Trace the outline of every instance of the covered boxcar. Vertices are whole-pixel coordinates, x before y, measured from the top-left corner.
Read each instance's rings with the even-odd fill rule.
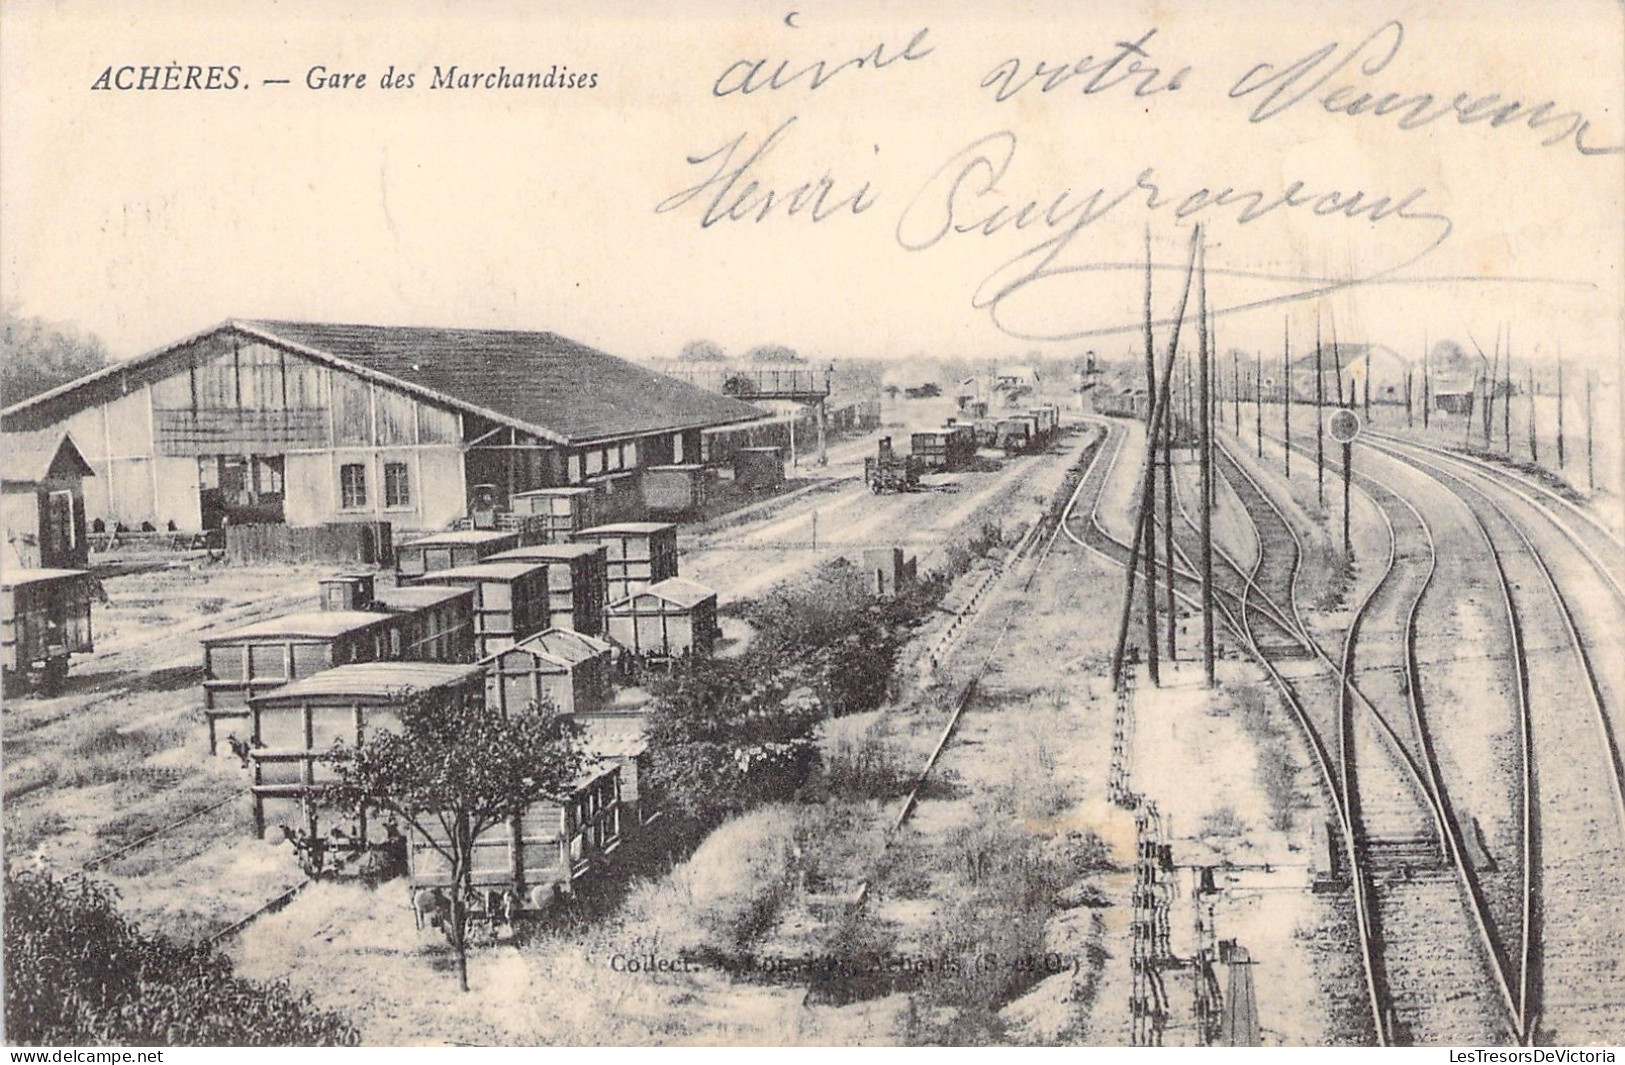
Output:
[[[398,580],[405,582],[414,580],[428,573],[477,564],[490,556],[520,546],[520,532],[491,529],[468,529],[437,533],[409,541],[396,548],[396,570]]]
[[[608,599],[607,550],[604,545],[592,543],[564,543],[560,544],[541,544],[518,548],[491,557],[490,562],[522,562],[546,567],[548,627],[572,628],[579,632],[595,635],[603,633],[605,605]]]
[[[406,627],[399,615],[368,610],[321,610],[302,612],[253,623],[202,640],[204,655],[204,705],[211,753],[217,750],[219,739],[229,731],[240,740],[248,740],[250,698],[341,665],[400,659],[406,649]]]
[[[541,543],[565,543],[575,531],[597,524],[598,491],[590,487],[554,487],[518,493],[513,498],[513,510],[537,536]]]
[[[782,485],[785,479],[784,450],[778,447],[745,447],[735,451],[733,458],[734,483],[738,489],[755,491],[776,489]]]
[[[430,585],[387,588],[379,591],[373,601],[377,608],[401,615],[404,626],[402,659],[414,661],[469,663],[475,660],[475,625],[474,590],[465,587]]]
[[[441,663],[374,662],[342,666],[319,672],[250,699],[252,786],[255,834],[274,837],[283,828],[314,837],[322,834],[322,813],[310,793],[332,773],[321,757],[338,742],[354,746],[381,732],[400,730],[403,707],[448,705],[450,700],[477,700],[483,697],[483,671],[479,666]],[[342,829],[353,840],[376,842],[376,826],[346,821]]]
[[[646,510],[651,513],[671,515],[687,515],[702,509],[708,502],[715,473],[710,467],[698,463],[647,467],[642,473],[642,491]]]
[[[421,583],[474,588],[475,650],[477,658],[483,659],[549,627],[548,567],[544,564],[521,561],[485,563],[432,572],[419,579]]]
[[[608,595],[611,600],[618,600],[648,585],[679,575],[675,525],[667,523],[641,522],[624,522],[585,529],[576,534],[576,542],[602,544],[606,549]]]
[[[669,661],[694,656],[709,657],[713,651],[718,631],[716,592],[694,581],[674,577],[653,584],[610,605],[608,617],[608,631],[611,641],[633,654],[645,658]]]
[[[595,489],[597,493],[594,505],[597,520],[608,523],[641,521],[645,517],[646,509],[641,486],[641,475],[639,470],[634,469],[605,473],[588,477],[585,483]]]
[[[566,793],[537,800],[521,815],[481,833],[474,841],[470,886],[482,896],[488,893],[511,894],[519,910],[533,912],[545,909],[560,896],[573,893],[579,880],[590,874],[598,863],[621,845],[621,768],[610,761],[593,764]],[[443,894],[454,885],[444,832],[433,817],[421,819],[428,836],[414,830],[408,844],[410,884],[419,913],[435,909],[422,895],[438,891]]]
[[[553,628],[528,638],[480,662],[486,671],[486,704],[507,711],[534,703],[550,702],[562,714],[588,713],[602,706],[611,696],[613,683],[612,647],[608,642],[567,629]]]
[[[71,654],[93,651],[90,602],[97,589],[95,578],[85,571],[65,569],[17,569],[0,574],[0,615],[3,619],[4,674],[7,681],[32,681],[46,691],[53,690],[67,675]]]

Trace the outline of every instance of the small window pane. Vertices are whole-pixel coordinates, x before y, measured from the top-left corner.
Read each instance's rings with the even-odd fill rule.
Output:
[[[411,505],[411,497],[408,465],[403,462],[385,462],[384,467],[385,489],[385,507],[405,507]]]
[[[341,499],[341,507],[345,509],[355,509],[364,508],[367,504],[366,469],[362,463],[343,464],[340,469]]]

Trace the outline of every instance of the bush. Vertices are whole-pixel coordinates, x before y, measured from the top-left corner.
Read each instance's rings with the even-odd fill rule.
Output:
[[[26,1045],[355,1045],[358,1034],[342,1016],[314,1008],[308,995],[296,995],[283,983],[259,984],[233,976],[231,961],[208,946],[186,946],[144,933],[119,913],[113,889],[75,874],[59,880],[49,874],[25,871],[5,876],[4,967],[6,984],[5,1025],[8,1042]]]

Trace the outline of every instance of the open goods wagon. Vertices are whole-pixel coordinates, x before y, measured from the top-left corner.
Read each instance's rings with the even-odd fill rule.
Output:
[[[618,765],[607,761],[592,766],[567,794],[535,801],[521,815],[481,833],[474,842],[470,885],[482,907],[489,910],[491,898],[522,913],[546,910],[559,896],[573,893],[575,884],[622,843],[621,771]],[[431,836],[413,832],[409,842],[408,865],[415,909],[420,913],[432,913],[454,884],[450,864],[436,844],[445,845],[444,831],[432,816],[420,820]]]
[[[865,481],[874,493],[909,491],[919,487],[919,469],[912,456],[895,454],[890,437],[882,437],[877,446],[877,455],[865,458]]]

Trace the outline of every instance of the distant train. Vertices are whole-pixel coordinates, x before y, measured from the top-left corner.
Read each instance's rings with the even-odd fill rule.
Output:
[[[1059,407],[1043,406],[1001,419],[979,419],[965,424],[951,418],[939,429],[914,432],[910,440],[911,452],[906,455],[895,453],[890,436],[879,440],[876,454],[865,459],[865,481],[873,492],[909,491],[917,487],[921,473],[964,469],[971,465],[979,449],[1002,449],[1007,455],[1026,454],[1041,451],[1054,441],[1060,430]]]

